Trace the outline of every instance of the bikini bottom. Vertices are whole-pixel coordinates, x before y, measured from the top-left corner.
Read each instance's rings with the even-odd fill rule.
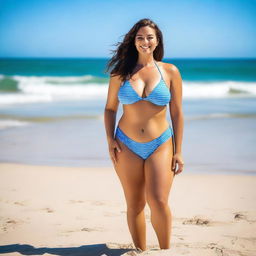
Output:
[[[116,130],[115,137],[116,137],[123,143],[133,152],[143,159],[147,159],[157,148],[171,137],[172,137],[173,133],[172,128],[169,126],[160,136],[148,142],[137,142],[128,137],[118,126]]]

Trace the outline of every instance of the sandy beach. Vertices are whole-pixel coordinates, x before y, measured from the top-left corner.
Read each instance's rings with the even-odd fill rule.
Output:
[[[185,170],[174,178],[169,200],[169,204],[173,214],[171,248],[167,250],[160,250],[157,239],[150,221],[150,212],[148,204],[145,209],[147,229],[147,251],[141,253],[135,252],[129,232],[126,220],[126,206],[122,187],[113,168],[97,168],[37,166],[5,163],[0,163],[0,208],[1,213],[0,254],[11,255],[91,255],[99,256],[109,255],[196,255],[251,256],[256,255],[256,211],[255,198],[256,176],[245,175],[197,174],[187,174]]]

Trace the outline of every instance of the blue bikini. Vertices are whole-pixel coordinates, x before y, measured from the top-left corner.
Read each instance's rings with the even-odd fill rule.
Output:
[[[118,93],[118,97],[119,101],[123,104],[133,104],[139,101],[148,101],[155,105],[160,106],[165,106],[170,102],[171,98],[171,94],[168,87],[165,83],[162,75],[158,65],[154,62],[160,74],[161,78],[159,82],[149,94],[148,96],[144,97],[139,96],[137,92],[133,88],[128,79],[124,81],[123,85],[121,85]],[[170,126],[160,135],[160,136],[148,142],[137,142],[128,137],[118,126],[114,135],[123,143],[133,152],[145,160],[162,144],[170,138],[174,134]]]
[[[160,81],[154,88],[148,96],[144,97],[140,97],[130,84],[129,80],[126,80],[120,88],[118,93],[118,97],[119,101],[123,104],[132,104],[142,100],[148,101],[154,104],[159,106],[163,106],[169,103],[171,98],[171,95],[169,89],[165,83],[159,68],[156,63],[155,64],[158,69],[161,76],[161,80]]]

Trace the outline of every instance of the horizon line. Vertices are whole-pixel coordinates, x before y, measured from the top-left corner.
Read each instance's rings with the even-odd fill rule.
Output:
[[[109,59],[112,57],[38,57],[40,56],[36,57],[29,56],[23,57],[25,56],[21,57],[1,57],[0,55],[0,59]],[[166,59],[256,59],[256,55],[255,57],[164,57],[163,60]]]

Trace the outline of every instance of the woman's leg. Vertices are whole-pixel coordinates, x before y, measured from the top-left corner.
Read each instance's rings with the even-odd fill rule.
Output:
[[[146,250],[146,224],[145,219],[144,210],[146,203],[145,190],[144,165],[144,160],[138,156],[125,146],[121,141],[117,139],[118,142],[121,148],[121,152],[119,154],[117,151],[117,163],[115,167],[116,172],[121,182],[123,189],[127,205],[127,219],[128,225],[135,247],[142,250]]]
[[[169,194],[173,179],[174,173],[171,168],[173,152],[172,145],[172,139],[170,138],[156,149],[156,150],[150,157],[145,160],[144,169],[145,167],[146,195],[147,201],[151,210],[151,222],[154,229],[157,235],[158,241],[161,249],[166,249],[170,248],[171,229],[172,221],[172,216],[171,211],[168,204],[168,200]]]

